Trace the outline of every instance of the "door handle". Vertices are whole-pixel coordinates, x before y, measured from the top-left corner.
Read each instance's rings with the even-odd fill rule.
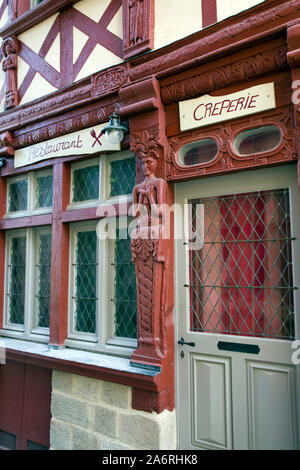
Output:
[[[178,344],[182,345],[181,346],[185,345],[193,347],[195,347],[195,343],[193,342],[185,342],[183,338],[181,338],[178,342]]]

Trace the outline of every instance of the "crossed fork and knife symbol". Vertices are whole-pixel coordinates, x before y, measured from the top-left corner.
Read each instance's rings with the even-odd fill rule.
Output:
[[[91,135],[95,140],[92,146],[93,148],[97,142],[98,142],[101,147],[102,144],[99,139],[100,139],[100,138],[104,133],[102,130],[97,138],[97,135],[94,129],[93,128],[90,132]]]

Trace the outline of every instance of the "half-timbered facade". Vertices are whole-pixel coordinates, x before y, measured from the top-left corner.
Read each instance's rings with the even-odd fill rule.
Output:
[[[299,194],[300,0],[189,0],[188,5],[181,0],[0,0],[1,71],[0,81],[0,347],[6,351],[6,362],[0,365],[0,447],[8,449],[166,449],[299,449],[300,434],[299,308],[300,255]],[[105,135],[112,115],[117,115],[128,128],[123,138],[109,141]]]

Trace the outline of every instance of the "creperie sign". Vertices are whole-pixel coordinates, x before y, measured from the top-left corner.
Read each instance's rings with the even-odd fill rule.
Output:
[[[179,103],[180,125],[181,131],[209,125],[268,110],[276,107],[274,82],[266,84],[255,86],[239,92],[223,96],[214,96],[206,95],[199,98],[185,101]]]

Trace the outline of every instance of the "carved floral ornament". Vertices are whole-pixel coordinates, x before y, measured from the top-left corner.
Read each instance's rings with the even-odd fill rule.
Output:
[[[162,148],[159,142],[159,128],[160,127],[156,126],[149,130],[145,130],[138,132],[133,133],[130,137],[130,146],[132,151],[136,154],[139,159],[143,159],[145,157],[150,153],[156,158],[159,158],[161,153]]]

